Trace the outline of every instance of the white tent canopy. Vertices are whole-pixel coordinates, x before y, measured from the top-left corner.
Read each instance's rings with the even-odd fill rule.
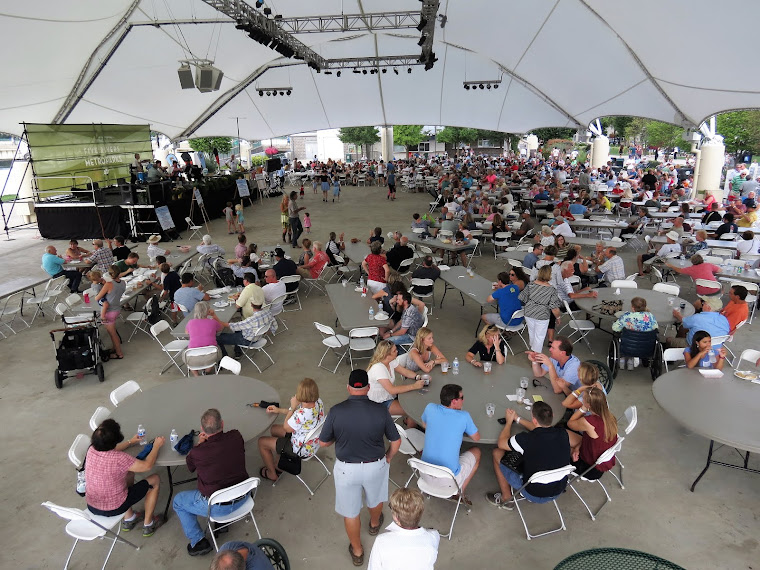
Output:
[[[760,107],[760,74],[737,70],[741,54],[755,54],[755,39],[752,33],[727,33],[721,22],[740,16],[745,23],[759,20],[760,1],[739,0],[717,3],[712,0],[640,0],[633,5],[605,0],[442,0],[437,13],[448,16],[445,28],[436,23],[433,49],[438,59],[431,71],[418,66],[396,73],[325,75],[261,45],[236,28],[231,19],[199,0],[79,0],[75,2],[40,0],[3,6],[0,21],[5,48],[5,77],[0,89],[0,131],[18,134],[24,129],[19,123],[147,123],[172,138],[237,134],[249,139],[262,139],[303,131],[361,125],[426,124],[463,126],[518,133],[545,126],[584,127],[599,116],[636,115],[692,127],[719,111]],[[414,27],[393,30],[304,33],[296,37],[326,59],[420,54],[419,33]],[[266,5],[285,18],[421,10],[418,0],[320,0],[270,0]],[[219,91],[180,90],[177,74],[180,59],[211,59],[225,74]],[[499,90],[464,90],[462,81],[491,80],[503,78]],[[260,97],[258,87],[292,86],[292,96]]]

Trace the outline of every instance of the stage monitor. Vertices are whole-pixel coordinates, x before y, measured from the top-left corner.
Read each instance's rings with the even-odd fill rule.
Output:
[[[273,158],[268,160],[266,164],[267,170],[267,172],[274,172],[280,169],[282,165],[281,160],[281,159],[277,157],[278,158]]]

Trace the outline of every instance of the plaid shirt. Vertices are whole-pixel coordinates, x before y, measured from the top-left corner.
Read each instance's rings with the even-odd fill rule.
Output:
[[[108,248],[102,248],[94,250],[89,256],[89,259],[96,264],[98,270],[102,273],[107,273],[110,266],[114,264],[114,259],[112,251]]]
[[[127,497],[127,491],[126,477],[130,467],[134,464],[135,458],[125,452],[113,450],[102,452],[90,447],[87,452],[85,465],[86,489],[86,498],[87,504],[97,509],[107,511],[116,509],[122,505]]]
[[[241,332],[244,338],[250,342],[255,341],[268,331],[275,333],[278,327],[277,321],[272,315],[268,308],[264,308],[254,312],[252,316],[242,321],[229,323],[229,327],[232,331]],[[258,337],[254,334],[262,327],[266,327],[268,324],[269,328],[264,330]]]

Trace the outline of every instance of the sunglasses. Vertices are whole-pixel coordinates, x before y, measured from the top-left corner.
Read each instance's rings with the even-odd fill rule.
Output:
[[[538,379],[534,378],[532,381],[533,387],[547,388],[546,387],[539,379]]]

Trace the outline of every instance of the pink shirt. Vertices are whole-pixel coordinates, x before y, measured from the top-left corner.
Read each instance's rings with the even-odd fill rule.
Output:
[[[243,244],[238,243],[235,247],[235,257],[239,259],[241,259],[245,258],[248,250],[247,246]]]
[[[714,275],[720,272],[721,268],[713,264],[704,262],[704,263],[683,268],[681,272],[695,279],[704,279],[718,282]],[[696,293],[699,295],[715,294],[715,289],[710,289],[700,286],[696,286]]]
[[[104,452],[98,451],[91,447],[87,451],[85,467],[86,487],[86,500],[87,504],[99,510],[108,511],[116,509],[122,505],[127,497],[127,488],[126,477],[130,467],[134,464],[135,458],[125,452],[113,450]]]
[[[208,319],[190,319],[186,325],[186,331],[189,336],[189,341],[188,348],[196,348],[208,346],[216,346],[217,343],[216,338],[217,333],[222,330],[223,325],[214,319],[206,318]]]

